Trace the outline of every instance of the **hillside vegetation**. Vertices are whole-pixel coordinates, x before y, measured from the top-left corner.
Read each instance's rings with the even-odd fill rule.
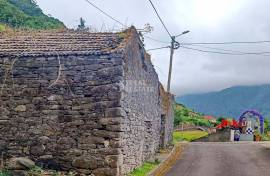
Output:
[[[182,123],[187,124],[192,124],[197,126],[201,126],[210,127],[211,125],[211,124],[208,120],[204,119],[204,116],[202,114],[198,113],[195,112],[190,109],[186,108],[185,106],[180,104],[176,104],[175,109],[175,114],[174,125],[176,126]]]
[[[189,108],[193,109],[195,111],[209,115],[218,116],[228,117],[232,117],[236,119],[246,110],[251,109],[256,110],[263,114],[265,118],[270,118],[270,85],[260,85],[258,86],[241,86],[229,88],[218,92],[213,92],[204,94],[183,96],[182,97],[178,97],[176,101],[179,103],[182,103]]]
[[[7,26],[15,28],[20,28],[41,29],[52,29],[61,28],[65,27],[63,23],[57,19],[48,16],[44,14],[37,4],[36,4],[34,0],[0,0],[0,31],[5,29],[4,25],[5,26]]]

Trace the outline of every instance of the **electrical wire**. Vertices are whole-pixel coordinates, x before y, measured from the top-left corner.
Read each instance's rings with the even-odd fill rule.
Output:
[[[224,49],[211,47],[198,46],[196,47],[201,47],[205,48],[218,50],[225,51],[231,51],[229,52],[223,52],[207,50],[203,50],[196,48],[189,47],[183,46],[182,45],[179,47],[186,49],[192,50],[200,52],[209,53],[219,54],[226,55],[255,55],[266,56],[270,56],[266,54],[270,54],[270,52],[266,51],[267,52],[246,52],[231,50]],[[159,50],[161,49],[170,48],[170,46],[166,46],[162,47],[156,48],[145,50],[148,51]],[[235,53],[232,53],[233,52]]]
[[[270,51],[253,52],[246,52],[234,50],[226,49],[211,47],[196,45],[194,46],[208,49],[220,50],[219,51],[233,52],[237,54],[237,53],[243,55],[257,55],[270,56],[266,54],[270,54]]]
[[[239,53],[240,54],[234,53],[221,52],[215,51],[203,50],[195,48],[187,47],[183,46],[179,46],[182,48],[196,51],[207,53],[223,54],[228,55],[243,55]]]
[[[147,0],[149,1],[157,16],[165,29],[170,37],[171,39],[172,37],[172,36],[165,24],[159,14],[152,1],[151,0]]]
[[[237,42],[239,41],[235,42],[204,42],[188,43],[182,43],[182,45],[220,45],[235,44],[251,44],[266,43],[270,43],[270,41],[266,40],[267,41],[243,41]]]
[[[182,48],[183,48],[196,51],[200,52],[209,53],[221,54],[226,55],[255,55],[266,56],[270,56],[270,55],[266,55],[264,54],[269,54],[270,52],[259,52],[255,53],[257,52],[251,53],[244,53],[246,52],[237,53],[221,52],[217,51],[203,50],[197,48],[193,48],[184,46],[179,46]]]
[[[231,52],[237,53],[244,54],[244,52],[235,50],[225,49],[220,48],[210,47],[198,45],[191,45],[194,46],[202,48],[211,49],[222,51]]]
[[[109,18],[116,22],[124,27],[128,27],[127,26],[115,18],[110,15],[100,8],[93,3],[88,0],[85,0],[86,2],[95,8]]]
[[[154,48],[146,50],[147,51],[160,50],[161,49],[170,48],[170,46],[163,46],[165,47]]]
[[[168,44],[171,42],[167,42],[156,39],[151,37],[147,36],[144,35],[144,38],[146,38],[156,42]]]

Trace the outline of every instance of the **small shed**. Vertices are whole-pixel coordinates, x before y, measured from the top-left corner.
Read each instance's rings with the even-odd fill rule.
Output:
[[[126,174],[153,156],[158,151],[160,146],[167,146],[172,139],[173,115],[173,96],[161,90],[161,86],[156,72],[150,58],[147,54],[135,28],[132,27],[125,31],[117,33],[95,33],[71,31],[10,31],[6,33],[0,33],[0,152],[6,162],[13,157],[28,157],[41,166],[53,169],[72,170],[89,175],[101,175],[114,176]],[[168,105],[165,110],[163,104]]]

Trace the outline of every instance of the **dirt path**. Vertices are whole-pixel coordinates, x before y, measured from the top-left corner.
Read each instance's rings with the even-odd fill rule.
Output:
[[[197,143],[192,143],[187,147],[182,156],[166,175],[167,176],[270,176],[270,144],[266,143],[240,142],[242,143],[203,143],[199,142]]]

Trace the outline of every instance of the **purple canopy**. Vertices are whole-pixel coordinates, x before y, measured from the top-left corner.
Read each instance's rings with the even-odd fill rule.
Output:
[[[264,132],[264,119],[262,115],[258,112],[254,110],[250,110],[246,111],[243,113],[242,114],[239,118],[239,122],[241,125],[243,118],[245,118],[246,113],[247,114],[251,114],[255,117],[259,118],[260,124],[260,133],[263,134]]]

